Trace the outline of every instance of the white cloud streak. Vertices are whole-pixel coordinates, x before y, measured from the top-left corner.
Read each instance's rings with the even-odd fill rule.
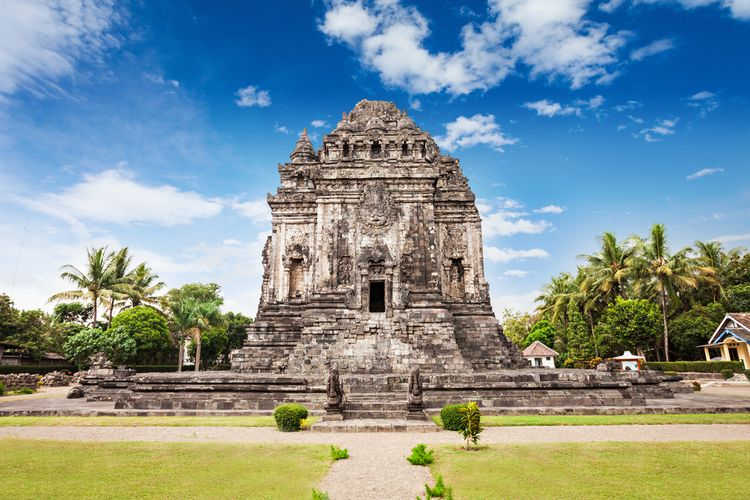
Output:
[[[490,262],[495,263],[505,263],[513,261],[521,261],[532,258],[538,258],[545,259],[550,257],[550,254],[545,250],[538,248],[519,250],[511,248],[499,248],[492,246],[485,246],[484,251],[484,258]]]
[[[640,61],[648,57],[674,49],[676,46],[671,39],[661,39],[650,43],[631,52],[630,56],[631,60]]]
[[[695,180],[704,177],[724,172],[724,168],[705,168],[692,173],[685,178],[689,181]]]
[[[534,213],[545,214],[560,214],[564,212],[567,208],[557,205],[551,204],[534,210]]]

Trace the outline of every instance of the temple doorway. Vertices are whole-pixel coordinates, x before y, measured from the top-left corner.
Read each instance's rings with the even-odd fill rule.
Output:
[[[385,281],[370,281],[369,302],[369,312],[374,313],[381,313],[385,312]]]

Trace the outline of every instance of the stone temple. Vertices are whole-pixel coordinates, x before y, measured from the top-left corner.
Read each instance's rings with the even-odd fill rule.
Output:
[[[233,372],[298,373],[323,372],[335,364],[342,373],[404,373],[416,365],[432,373],[493,370],[526,366],[518,350],[502,334],[490,304],[489,289],[484,273],[481,222],[474,196],[456,158],[442,155],[433,138],[391,102],[362,100],[325,136],[317,152],[304,131],[286,164],[279,166],[281,185],[276,194],[267,196],[272,212],[272,234],[264,245],[262,294],[256,319],[243,348],[232,353]]]

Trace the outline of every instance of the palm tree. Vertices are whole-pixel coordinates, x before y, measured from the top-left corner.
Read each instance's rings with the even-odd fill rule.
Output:
[[[669,362],[669,333],[668,326],[669,306],[680,304],[680,293],[696,289],[701,278],[701,274],[707,270],[696,265],[688,255],[689,249],[684,249],[674,254],[670,254],[664,225],[654,224],[651,230],[650,237],[646,240],[634,236],[637,248],[631,260],[631,265],[637,274],[638,279],[636,286],[638,291],[644,291],[655,296],[659,302],[663,318],[663,344],[665,360]]]
[[[72,265],[66,265],[61,268],[61,278],[74,284],[77,289],[55,294],[49,298],[49,302],[65,300],[90,300],[93,304],[93,314],[92,325],[96,325],[98,314],[98,304],[110,286],[111,280],[111,271],[105,246],[97,249],[93,248],[87,250],[87,259],[85,272]]]
[[[153,272],[145,263],[140,263],[131,273],[132,280],[127,293],[131,308],[144,304],[156,308],[161,303],[160,299],[154,295],[165,287],[165,283],[159,281],[159,276]]]
[[[737,261],[741,258],[742,252],[742,248],[734,248],[725,253],[721,243],[713,241],[709,242],[696,241],[694,245],[697,254],[696,261],[704,270],[713,270],[714,279],[711,288],[713,292],[712,299],[715,303],[725,297],[724,285],[728,282]]]
[[[114,309],[116,304],[116,300],[123,300],[128,296],[128,292],[132,283],[132,271],[128,270],[132,262],[132,258],[128,253],[128,246],[118,251],[110,253],[108,257],[108,263],[110,278],[107,288],[103,291],[102,296],[108,300],[108,324],[111,325]]]
[[[634,247],[624,247],[618,244],[615,235],[606,231],[601,238],[601,248],[598,253],[578,256],[586,260],[587,266],[583,269],[584,277],[582,284],[583,291],[593,291],[596,296],[606,304],[613,302],[616,296],[627,299],[627,279],[632,271],[628,263],[634,251]]]
[[[568,273],[562,273],[551,278],[549,283],[544,286],[541,294],[534,300],[542,304],[536,309],[544,315],[548,315],[553,323],[560,322],[567,326],[567,310],[568,302],[573,299],[578,290],[578,286],[572,276]]]
[[[222,317],[217,302],[201,302],[189,297],[172,304],[170,308],[172,326],[178,338],[179,349],[178,356],[178,371],[181,371],[184,360],[184,342],[187,337],[191,337],[196,341],[195,371],[199,371],[201,352],[201,336],[203,331],[220,322]]]

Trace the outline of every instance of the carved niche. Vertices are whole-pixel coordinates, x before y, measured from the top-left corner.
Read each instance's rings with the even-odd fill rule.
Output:
[[[353,266],[352,259],[349,255],[339,256],[337,267],[337,282],[339,286],[346,286],[352,284],[352,276]]]
[[[448,259],[465,258],[467,250],[466,237],[466,231],[464,226],[459,224],[445,225],[443,244],[443,254]]]
[[[367,184],[360,198],[357,217],[364,232],[368,234],[381,234],[391,226],[397,217],[398,209],[394,201],[390,195],[386,186],[383,182],[376,182]]]

